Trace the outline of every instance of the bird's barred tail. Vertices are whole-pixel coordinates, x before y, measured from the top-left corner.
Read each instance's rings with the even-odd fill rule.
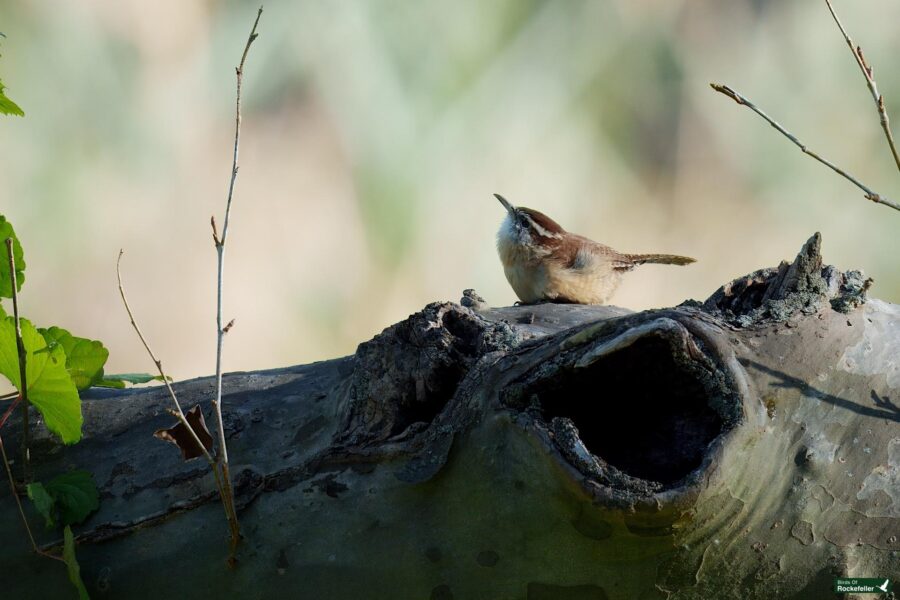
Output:
[[[636,264],[652,263],[659,264],[686,265],[697,261],[692,258],[683,256],[664,254],[630,254],[626,257]]]

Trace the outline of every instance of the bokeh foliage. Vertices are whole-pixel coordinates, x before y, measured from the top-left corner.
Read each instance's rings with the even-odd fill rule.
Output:
[[[241,176],[237,191],[226,311],[239,318],[231,339],[246,351],[228,359],[227,369],[263,368],[350,353],[357,343],[434,299],[457,299],[462,289],[473,286],[494,305],[513,302],[492,245],[501,214],[491,192],[550,213],[563,225],[626,251],[688,253],[700,262],[682,271],[648,267],[627,281],[613,302],[638,309],[705,297],[726,280],[792,256],[813,231],[823,231],[825,260],[843,268],[862,268],[875,278],[874,296],[900,302],[900,276],[894,266],[898,216],[862,200],[855,189],[809,160],[751,115],[708,89],[709,80],[725,81],[752,98],[809,143],[888,196],[900,196],[898,180],[863,82],[824,5],[817,2],[526,1],[403,2],[395,0],[266,3],[271,19],[247,67]],[[205,227],[224,196],[229,164],[235,40],[240,40],[256,6],[238,0],[201,3],[34,0],[0,5],[5,52],[0,73],[30,117],[3,122],[7,152],[0,168],[1,210],[34,240],[29,253],[47,275],[29,285],[29,306],[51,317],[50,298],[58,293],[78,299],[51,318],[94,332],[112,349],[112,370],[129,371],[143,359],[117,303],[111,266],[120,246],[129,251],[136,308],[177,379],[209,372],[213,250]],[[843,7],[841,16],[875,68],[892,117],[900,110],[900,78],[891,71],[900,43],[892,25],[900,20],[900,4],[880,1]]]

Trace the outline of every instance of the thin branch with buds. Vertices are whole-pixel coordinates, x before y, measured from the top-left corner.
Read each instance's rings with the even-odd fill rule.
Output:
[[[123,252],[119,253],[116,269],[120,295],[134,329],[157,368],[175,407],[168,411],[185,427],[212,469],[228,523],[231,537],[228,563],[234,566],[237,547],[240,541],[240,528],[237,516],[229,466],[222,410],[222,352],[224,335],[233,327],[234,318],[224,327],[222,323],[222,299],[224,264],[224,252],[230,218],[230,213],[237,174],[241,118],[241,91],[244,65],[251,45],[258,36],[256,32],[263,9],[259,8],[258,12],[236,71],[237,79],[236,119],[232,169],[227,198],[224,225],[220,236],[214,216],[210,221],[213,239],[217,254],[217,309],[216,396],[213,402],[218,428],[218,449],[214,456],[208,451],[187,419],[160,361],[153,352],[136,322],[126,296],[121,277],[120,265]]]
[[[727,96],[739,104],[745,106],[750,109],[761,117],[799,148],[803,152],[831,169],[852,183],[863,191],[866,198],[874,202],[888,206],[900,212],[900,204],[874,191],[855,177],[809,148],[794,135],[760,109],[752,102],[728,86],[716,83],[709,84],[714,90]]]
[[[841,32],[863,75],[866,80],[867,86],[874,100],[881,124],[897,167],[900,171],[900,159],[890,126],[889,118],[886,110],[883,96],[879,93],[872,68],[867,62],[860,46],[854,44],[837,15],[830,0],[824,0],[834,20]]]
[[[216,370],[216,395],[214,406],[216,412],[219,443],[217,458],[222,468],[223,483],[227,499],[226,510],[229,514],[232,538],[232,558],[241,537],[235,509],[222,412],[222,355],[224,336],[231,328],[233,321],[223,326],[223,284],[225,248],[230,220],[230,214],[236,181],[239,169],[238,165],[241,123],[241,94],[245,61],[252,44],[258,36],[256,32],[263,9],[260,7],[241,57],[239,64],[236,68],[236,96],[235,129],[232,167],[226,202],[224,221],[220,237],[216,224],[215,217],[211,219],[214,243],[217,254]]]

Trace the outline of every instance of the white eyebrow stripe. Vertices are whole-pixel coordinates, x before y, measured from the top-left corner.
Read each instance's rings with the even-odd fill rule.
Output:
[[[525,215],[528,220],[531,227],[533,227],[538,234],[543,237],[554,238],[558,239],[562,237],[561,234],[549,231],[535,221],[531,216],[526,213]]]

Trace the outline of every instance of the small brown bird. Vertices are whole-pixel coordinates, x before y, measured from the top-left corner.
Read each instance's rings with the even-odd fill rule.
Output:
[[[621,282],[622,274],[641,264],[650,263],[684,265],[696,262],[694,258],[663,254],[623,254],[605,245],[566,231],[549,217],[535,210],[513,206],[500,195],[494,195],[506,209],[508,214],[499,228],[497,246],[506,277],[521,302],[526,304],[542,302],[593,304],[605,304]]]

